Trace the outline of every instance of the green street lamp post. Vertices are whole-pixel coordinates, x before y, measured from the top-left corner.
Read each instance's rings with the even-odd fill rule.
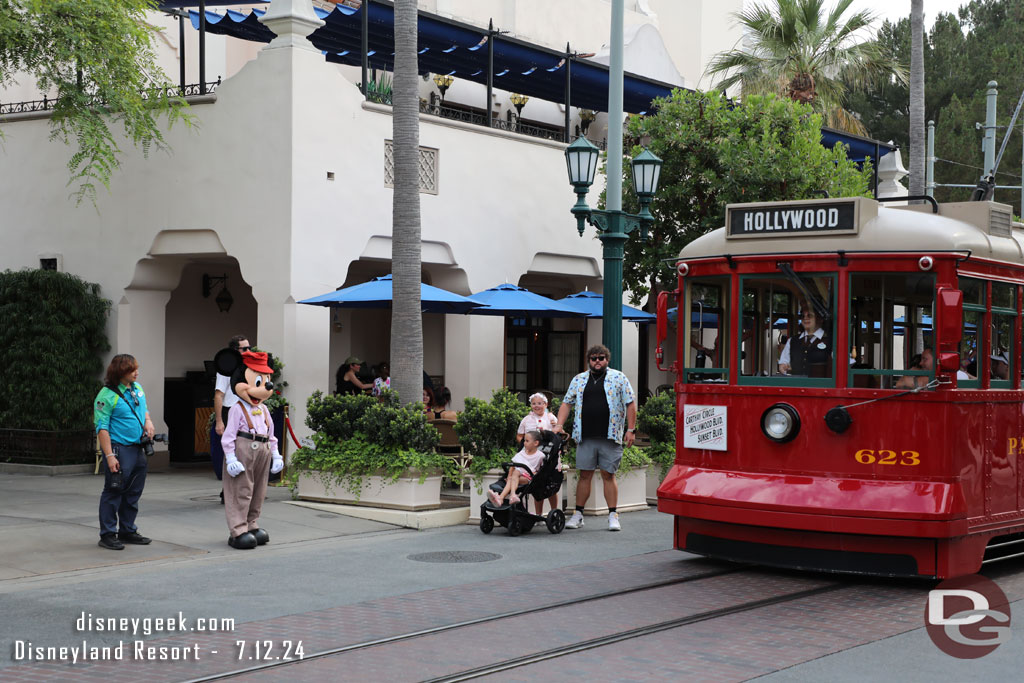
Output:
[[[654,219],[649,210],[649,205],[657,190],[662,160],[646,149],[632,160],[634,188],[642,208],[637,216],[618,209],[597,210],[589,207],[585,198],[595,177],[600,150],[584,137],[580,137],[567,148],[565,153],[570,183],[577,195],[577,201],[571,210],[577,221],[577,228],[582,238],[587,222],[594,226],[603,245],[604,274],[603,285],[603,321],[602,340],[611,352],[610,366],[621,370],[622,340],[622,292],[624,246],[630,233],[639,228],[641,240],[647,241],[647,232]]]

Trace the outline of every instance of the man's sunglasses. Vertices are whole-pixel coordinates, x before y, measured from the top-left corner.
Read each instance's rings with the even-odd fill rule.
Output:
[[[238,348],[239,352],[245,352],[250,351],[252,347],[250,346],[243,346]]]
[[[607,360],[607,356],[605,355],[593,355],[589,357],[590,362],[591,361],[602,361]]]

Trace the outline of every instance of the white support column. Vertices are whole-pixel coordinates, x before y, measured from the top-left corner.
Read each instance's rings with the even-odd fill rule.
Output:
[[[445,323],[445,381],[452,394],[452,410],[464,409],[464,399],[469,396],[489,401],[493,390],[504,385],[504,349],[505,317],[495,316],[449,315]]]
[[[277,36],[263,50],[269,50],[281,48],[297,48],[319,52],[308,39],[309,35],[326,23],[315,14],[311,0],[272,0],[268,11],[257,20],[266,26]]]
[[[165,337],[166,305],[170,298],[170,292],[157,290],[126,289],[122,298],[117,305],[117,332],[114,353],[119,354],[127,353],[135,357],[140,367],[139,382],[146,393],[148,408],[157,432],[166,432],[167,428],[164,417]],[[158,444],[161,449],[166,447]]]

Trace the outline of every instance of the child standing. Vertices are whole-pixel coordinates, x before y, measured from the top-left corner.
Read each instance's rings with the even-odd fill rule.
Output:
[[[511,504],[520,502],[519,496],[515,493],[519,486],[520,482],[529,482],[540,467],[543,461],[544,453],[539,450],[541,435],[539,431],[531,430],[524,435],[523,443],[524,448],[512,458],[512,462],[526,465],[527,469],[517,466],[510,467],[506,484],[500,495],[492,490],[489,492],[490,501],[499,508],[507,495]]]
[[[531,411],[521,422],[517,431],[517,442],[521,441],[526,433],[531,430],[542,431],[553,431],[557,421],[557,417],[548,411],[548,398],[543,394],[538,392],[530,396]],[[560,509],[560,497],[558,492],[548,499],[552,509]],[[537,516],[542,514],[544,500],[535,499],[535,509]],[[561,461],[557,467],[561,472]]]

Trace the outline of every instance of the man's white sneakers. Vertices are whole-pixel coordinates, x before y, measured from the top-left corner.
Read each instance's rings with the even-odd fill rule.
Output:
[[[621,529],[618,512],[610,512],[608,519],[608,527],[610,531],[620,531]]]
[[[567,520],[565,524],[565,528],[571,529],[575,529],[580,528],[584,526],[584,521],[582,513],[578,510],[576,510],[571,517]]]

